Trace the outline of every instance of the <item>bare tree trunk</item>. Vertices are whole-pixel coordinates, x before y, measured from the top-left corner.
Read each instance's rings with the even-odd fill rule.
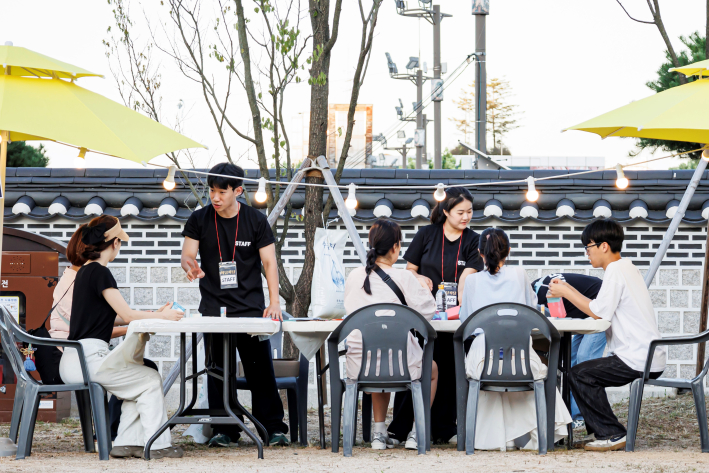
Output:
[[[647,0],[648,4],[653,16],[654,22],[658,29],[665,43],[674,67],[680,67],[679,61],[665,29],[661,16],[659,6],[659,0],[652,0]],[[685,75],[679,73],[679,79],[681,84],[686,84],[687,80]]]
[[[337,39],[342,0],[336,0],[332,33],[330,35],[329,14],[330,0],[309,0],[309,11],[313,33],[313,58],[310,73],[311,95],[308,156],[313,160],[326,153],[328,117],[329,79],[330,56],[331,51]],[[299,318],[306,317],[310,306],[312,281],[314,265],[314,237],[316,229],[322,226],[323,187],[306,186],[304,208],[304,222],[306,242],[304,264],[300,277],[294,289],[293,316]],[[322,184],[324,180],[321,172],[313,171],[305,178],[306,183]],[[284,344],[284,356],[296,358],[299,350],[291,343]]]

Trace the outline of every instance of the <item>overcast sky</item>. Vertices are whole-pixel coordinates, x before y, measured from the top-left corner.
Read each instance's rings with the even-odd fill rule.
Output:
[[[608,165],[642,160],[628,157],[635,144],[633,139],[610,138],[606,140],[584,132],[559,132],[563,129],[653,93],[644,83],[655,78],[666,48],[655,26],[632,22],[614,0],[583,1],[579,0],[491,0],[491,13],[487,19],[487,77],[506,77],[515,93],[511,100],[522,112],[518,127],[504,139],[514,156],[602,156]],[[110,7],[105,0],[35,1],[0,0],[0,42],[8,41],[107,76],[103,78],[83,78],[79,85],[120,101],[102,42],[113,19]],[[389,79],[384,52],[390,53],[402,72],[409,56],[419,56],[432,67],[432,27],[424,21],[397,16],[393,0],[384,0],[377,29],[372,58],[359,103],[374,105],[373,130],[376,135],[396,125],[395,105],[400,97],[409,112],[416,97],[413,84]],[[166,116],[177,116],[179,99],[185,101],[184,134],[210,147],[196,155],[199,166],[226,160],[198,86],[184,79],[168,58],[161,61],[163,106]],[[330,82],[330,103],[348,103],[359,46],[360,22],[356,1],[344,1],[341,32],[333,53]],[[442,60],[451,72],[474,50],[474,17],[470,14],[471,0],[440,0],[441,10],[454,15],[442,23]],[[676,50],[682,49],[678,36],[705,30],[706,2],[695,0],[660,0],[663,18]],[[458,114],[453,101],[473,79],[472,64],[446,91],[443,106],[443,146],[453,148],[462,137],[447,118]],[[147,40],[143,9],[154,24],[167,13],[152,1],[134,2],[130,5],[137,24],[136,40]],[[305,83],[291,86],[284,115],[291,118],[309,110],[309,86]],[[76,150],[49,143],[50,166],[72,166]],[[238,163],[244,167],[256,167],[247,143],[235,136],[228,140],[234,156],[244,155]],[[243,91],[239,90],[230,110],[242,127],[247,128],[249,115]],[[86,165],[93,167],[131,167],[136,164],[89,153]],[[645,0],[623,0],[634,17],[651,19]],[[653,168],[666,168],[677,161],[663,160],[653,164]],[[310,20],[304,15],[301,28],[308,32]],[[429,141],[432,145],[433,126],[429,125]],[[203,9],[212,8],[213,2],[203,2]],[[252,10],[249,0],[244,0],[247,12]],[[413,137],[413,124],[405,131]]]

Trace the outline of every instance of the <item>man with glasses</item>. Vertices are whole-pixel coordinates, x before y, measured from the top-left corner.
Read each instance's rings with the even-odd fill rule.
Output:
[[[624,448],[626,443],[626,429],[614,414],[605,392],[606,387],[623,386],[642,376],[647,358],[650,342],[660,337],[649,292],[639,271],[628,258],[620,258],[624,233],[619,224],[609,219],[599,219],[588,225],[580,236],[592,266],[605,269],[602,285],[595,300],[586,297],[566,282],[559,279],[552,280],[549,286],[548,297],[562,297],[586,314],[594,318],[609,320],[611,324],[608,340],[609,356],[583,362],[572,367],[569,382],[589,434],[594,434],[596,440],[585,445],[586,450],[598,451],[619,450]],[[665,368],[666,351],[664,347],[658,347],[653,358],[650,377],[657,379]]]

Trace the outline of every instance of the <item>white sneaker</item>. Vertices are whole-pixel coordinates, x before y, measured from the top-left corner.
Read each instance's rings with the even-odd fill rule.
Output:
[[[388,438],[388,436],[380,432],[373,432],[372,435],[373,436],[371,444],[372,449],[377,450],[385,450],[388,448],[394,448],[394,444],[392,440]]]
[[[596,440],[585,445],[584,444],[584,449],[590,451],[612,451],[624,449],[626,445],[626,436],[625,436],[612,437],[614,438],[603,440]]]
[[[414,450],[418,450],[417,434],[415,430],[412,430],[408,435],[407,439],[405,443],[405,448],[407,449]]]
[[[457,434],[455,435],[449,439],[448,444],[451,445],[456,445],[457,447]]]

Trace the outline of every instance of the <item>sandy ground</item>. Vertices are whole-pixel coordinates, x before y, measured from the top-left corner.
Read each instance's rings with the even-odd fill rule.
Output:
[[[373,451],[360,441],[351,458],[344,458],[341,453],[331,453],[329,442],[327,451],[317,447],[317,415],[311,411],[309,418],[309,447],[265,448],[265,460],[258,460],[255,446],[249,442],[242,441],[239,446],[226,449],[210,449],[193,443],[190,438],[176,437],[182,429],[173,431],[173,437],[186,451],[183,459],[166,459],[147,462],[140,459],[99,461],[97,454],[83,453],[79,424],[74,419],[57,424],[37,424],[32,456],[19,462],[11,458],[0,458],[0,472],[23,472],[64,471],[77,472],[100,471],[170,471],[213,472],[222,470],[235,471],[273,472],[294,471],[414,472],[443,471],[526,472],[547,471],[551,472],[624,471],[659,473],[709,471],[709,454],[700,454],[698,430],[691,397],[686,395],[675,399],[646,401],[643,407],[635,453],[618,452],[592,453],[579,449],[567,450],[563,448],[542,457],[533,452],[478,452],[473,456],[468,456],[449,445],[436,446],[425,456],[399,448],[383,451]],[[615,407],[621,419],[625,418],[627,406],[619,405]],[[0,435],[7,436],[8,425],[0,425]],[[329,440],[329,419],[326,419],[327,432]],[[577,431],[577,437],[583,437],[584,431]]]

